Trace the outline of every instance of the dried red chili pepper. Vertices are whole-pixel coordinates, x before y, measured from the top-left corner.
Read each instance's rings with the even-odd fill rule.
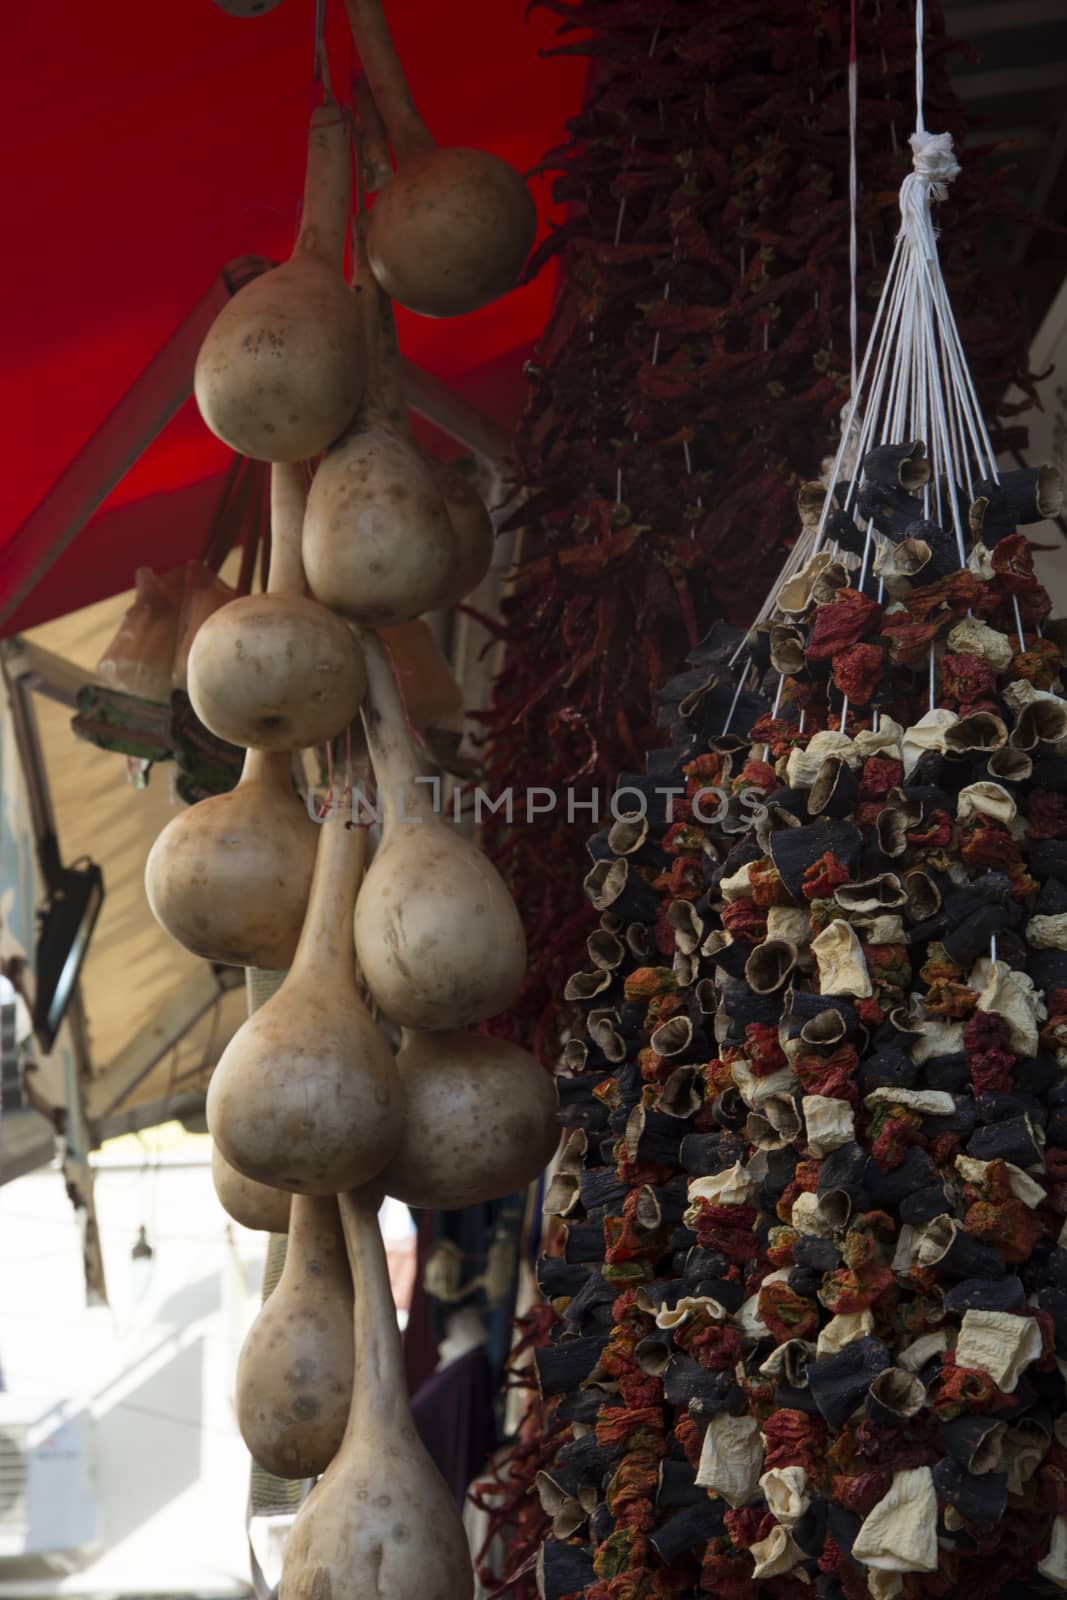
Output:
[[[804,871],[802,889],[803,897],[810,901],[829,898],[837,887],[850,881],[849,869],[829,852],[827,852]]]
[[[754,945],[762,942],[766,935],[767,921],[765,911],[749,898],[742,898],[727,903],[722,909],[721,920],[724,928],[732,934],[735,939],[742,943]]]
[[[969,704],[995,695],[996,677],[989,663],[974,655],[946,653],[941,659],[938,668],[941,692],[939,703],[958,708],[962,704]]]
[[[900,786],[903,780],[903,762],[885,757],[875,756],[867,758],[861,769],[859,782],[861,798],[866,801],[884,800],[891,790]],[[873,823],[877,813],[873,813],[869,820]],[[864,821],[862,810],[859,817]]]
[[[828,1434],[826,1424],[820,1415],[784,1408],[767,1417],[763,1425],[765,1452],[764,1461],[765,1469],[790,1466],[801,1466],[816,1482],[820,1478],[826,1451]]]
[[[994,587],[1003,594],[1019,594],[1036,588],[1038,583],[1034,570],[1032,545],[1025,535],[1016,533],[998,541],[991,554],[991,564],[995,574]]]
[[[882,609],[877,602],[853,589],[841,588],[830,603],[817,607],[811,636],[805,648],[805,656],[808,661],[816,663],[834,658],[849,646],[856,644],[866,635],[877,631]]]
[[[836,688],[855,706],[866,706],[884,677],[886,668],[885,655],[879,647],[872,644],[858,643],[834,653],[832,660],[831,678]]]
[[[811,1301],[800,1296],[784,1282],[767,1283],[759,1290],[758,1303],[759,1317],[777,1340],[782,1344],[791,1338],[810,1339],[818,1332],[819,1320],[818,1308]]]
[[[717,1206],[703,1198],[696,1202],[697,1214],[693,1225],[698,1241],[702,1246],[719,1250],[733,1263],[743,1265],[752,1260],[756,1252],[757,1244],[754,1232],[755,1212],[751,1206]]]
[[[835,1099],[845,1099],[855,1108],[859,1102],[858,1090],[854,1080],[858,1062],[856,1047],[846,1042],[827,1054],[815,1053],[798,1055],[794,1062],[794,1071],[807,1093]]]
[[[768,1076],[786,1067],[786,1058],[778,1037],[778,1027],[772,1024],[748,1023],[745,1030],[745,1055],[756,1077]]]
[[[724,1520],[730,1539],[736,1548],[746,1550],[767,1536],[775,1524],[775,1518],[768,1512],[745,1508],[743,1509],[730,1509],[725,1513]]]
[[[1063,661],[1062,651],[1052,640],[1038,639],[1032,641],[1025,652],[1014,655],[1009,676],[1029,682],[1036,688],[1043,691],[1050,690],[1061,669]]]
[[[939,624],[935,622],[916,621],[903,611],[886,613],[882,623],[881,634],[887,643],[891,660],[894,665],[921,669],[928,656],[931,643],[939,632]]]

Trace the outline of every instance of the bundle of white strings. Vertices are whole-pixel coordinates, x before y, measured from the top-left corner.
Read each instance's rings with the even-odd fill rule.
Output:
[[[950,133],[929,133],[923,122],[923,3],[918,0],[916,11],[916,129],[910,139],[913,164],[900,189],[901,223],[864,356],[843,420],[839,447],[824,480],[826,492],[817,525],[803,529],[756,618],[756,628],[772,619],[781,585],[804,568],[824,543],[831,512],[838,506],[854,515],[866,540],[860,581],[867,575],[876,529],[855,513],[865,454],[877,445],[923,441],[931,462],[931,480],[924,492],[921,514],[954,531],[961,564],[966,564],[965,515],[958,488],[973,498],[978,481],[997,478],[996,464],[940,267],[932,205],[946,198],[949,183],[960,173]],[[854,183],[851,208],[855,225]],[[774,701],[777,711],[782,682]]]

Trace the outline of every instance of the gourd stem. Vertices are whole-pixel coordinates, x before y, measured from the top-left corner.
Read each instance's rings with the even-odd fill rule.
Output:
[[[414,815],[413,807],[426,804],[426,786],[414,783],[420,772],[413,744],[407,729],[407,716],[401,692],[379,636],[373,630],[365,629],[361,633],[368,684],[367,698],[361,713],[378,788],[379,799],[386,824],[399,814]]]
[[[293,255],[295,260],[309,254],[342,270],[351,200],[351,169],[348,134],[344,113],[334,100],[328,100],[314,110],[311,119],[301,225]]]
[[[387,132],[398,166],[408,158],[435,148],[435,144],[416,108],[389,32],[380,0],[345,0],[347,14],[360,61]]]
[[[346,1436],[362,1434],[371,1414],[390,1422],[395,1427],[412,1428],[397,1317],[389,1279],[387,1259],[377,1217],[381,1193],[373,1186],[337,1196],[354,1289],[354,1339],[357,1378]]]
[[[323,989],[340,984],[350,989],[354,986],[353,914],[364,862],[366,833],[364,829],[351,825],[346,808],[343,804],[338,814],[321,825],[308,905],[291,971],[314,973],[316,985]]]
[[[270,594],[305,594],[305,583],[301,553],[302,529],[307,496],[304,463],[292,463],[273,463],[271,471],[271,555],[267,589]]]

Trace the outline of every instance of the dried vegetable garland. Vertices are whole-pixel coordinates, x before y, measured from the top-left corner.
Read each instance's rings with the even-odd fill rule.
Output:
[[[537,1481],[554,1532],[541,1553],[540,1590],[551,1600],[580,1588],[596,1600],[706,1590],[722,1595],[892,1597],[1041,1592],[1067,1585],[1067,1433],[1062,1422],[1067,1349],[1067,1089],[1067,720],[1059,650],[1033,630],[1048,610],[1024,536],[1012,530],[992,544],[985,570],[896,585],[900,599],[880,605],[849,586],[837,564],[816,562],[795,617],[802,650],[779,716],[746,695],[737,712],[749,734],[722,736],[736,635],[719,627],[663,692],[670,741],[616,809],[643,809],[593,837],[587,889],[602,912],[585,971],[570,981],[585,1023],[565,1047],[559,1089],[570,1134],[547,1208],[565,1219],[563,1255],[540,1262],[541,1285],[556,1314],[552,1343],[535,1354],[553,1455]],[[819,685],[858,650],[876,650],[885,667],[871,701],[843,738],[817,712]],[[995,503],[1001,528],[1033,510],[1037,474],[1008,482]],[[938,639],[936,721],[926,711],[925,639]],[[1016,601],[1025,620],[1025,650],[1014,640]]]
[[[574,211],[545,249],[561,258],[565,283],[540,350],[517,447],[529,499],[520,516],[527,530],[519,586],[505,617],[508,658],[489,718],[489,774],[499,787],[586,786],[603,794],[657,742],[654,695],[716,615],[751,618],[792,529],[798,463],[810,470],[825,452],[847,390],[847,6],[814,0],[743,0],[728,6],[598,0],[573,5],[550,1],[564,21],[563,49],[589,54],[595,75],[568,144],[547,159],[560,170],[556,192]],[[487,820],[488,847],[519,900],[531,943],[530,981],[516,1017],[516,1032],[551,1059],[559,1029],[559,996],[590,924],[579,895],[580,833],[557,812],[510,831],[501,817]],[[867,331],[897,220],[896,194],[905,164],[912,63],[912,7],[903,0],[862,0],[859,8],[860,322]],[[1004,207],[996,182],[969,165],[946,212],[947,275],[983,399],[998,398],[1025,357],[1005,286],[977,282],[972,265],[980,232]],[[935,15],[928,55],[928,101],[940,125],[959,135],[963,118],[946,76],[948,48]]]
[[[565,1044],[558,1083],[569,1135],[544,1209],[563,1220],[563,1251],[540,1262],[540,1284],[557,1320],[534,1358],[550,1455],[535,1476],[550,1530],[536,1563],[544,1600],[580,1591],[604,1600],[704,1589],[718,1594],[916,1600],[959,1592],[1031,1594],[1067,1589],[1067,1079],[1067,706],[1061,649],[1042,633],[1050,602],[1036,581],[1026,528],[1062,508],[1060,475],[1046,467],[999,475],[940,272],[932,209],[958,171],[949,136],[928,134],[923,121],[922,0],[917,0],[917,120],[893,260],[829,485],[802,489],[803,547],[747,638],[717,624],[660,697],[671,745],[616,791],[613,824],[590,839],[585,891],[602,918],[564,998],[584,1005],[584,1024]]]

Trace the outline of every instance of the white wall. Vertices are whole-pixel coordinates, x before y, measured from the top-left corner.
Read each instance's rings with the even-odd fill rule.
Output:
[[[250,1464],[232,1413],[233,1379],[241,1338],[258,1309],[266,1238],[243,1230],[223,1213],[212,1188],[207,1137],[174,1136],[173,1127],[145,1137],[162,1148],[154,1155],[134,1137],[112,1142],[97,1158],[97,1200],[110,1307],[86,1309],[78,1229],[58,1172],[41,1171],[0,1188],[0,1364],[6,1389],[0,1414],[46,1417],[49,1428],[69,1415],[87,1414],[94,1443],[98,1543],[85,1570],[49,1584],[49,1593],[186,1592],[223,1596],[247,1593],[248,1558],[244,1530]],[[10,1565],[0,1559],[0,1595],[29,1592]],[[143,1224],[154,1254],[150,1262],[134,1262],[130,1253]]]
[[[1019,420],[1028,428],[1029,440],[1026,456],[1028,464],[1036,466],[1048,463],[1057,466],[1067,483],[1067,286],[1065,282],[1034,339],[1030,354],[1030,368],[1037,374],[1047,374],[1037,385],[1042,409],[1027,410]],[[1053,618],[1067,617],[1067,541],[1056,525],[1043,523],[1024,530],[1032,539],[1051,548],[1034,556],[1036,572],[1053,600]],[[1000,466],[1010,470],[1016,463],[1004,458]],[[1009,391],[1009,399],[1020,399],[1018,391]]]

